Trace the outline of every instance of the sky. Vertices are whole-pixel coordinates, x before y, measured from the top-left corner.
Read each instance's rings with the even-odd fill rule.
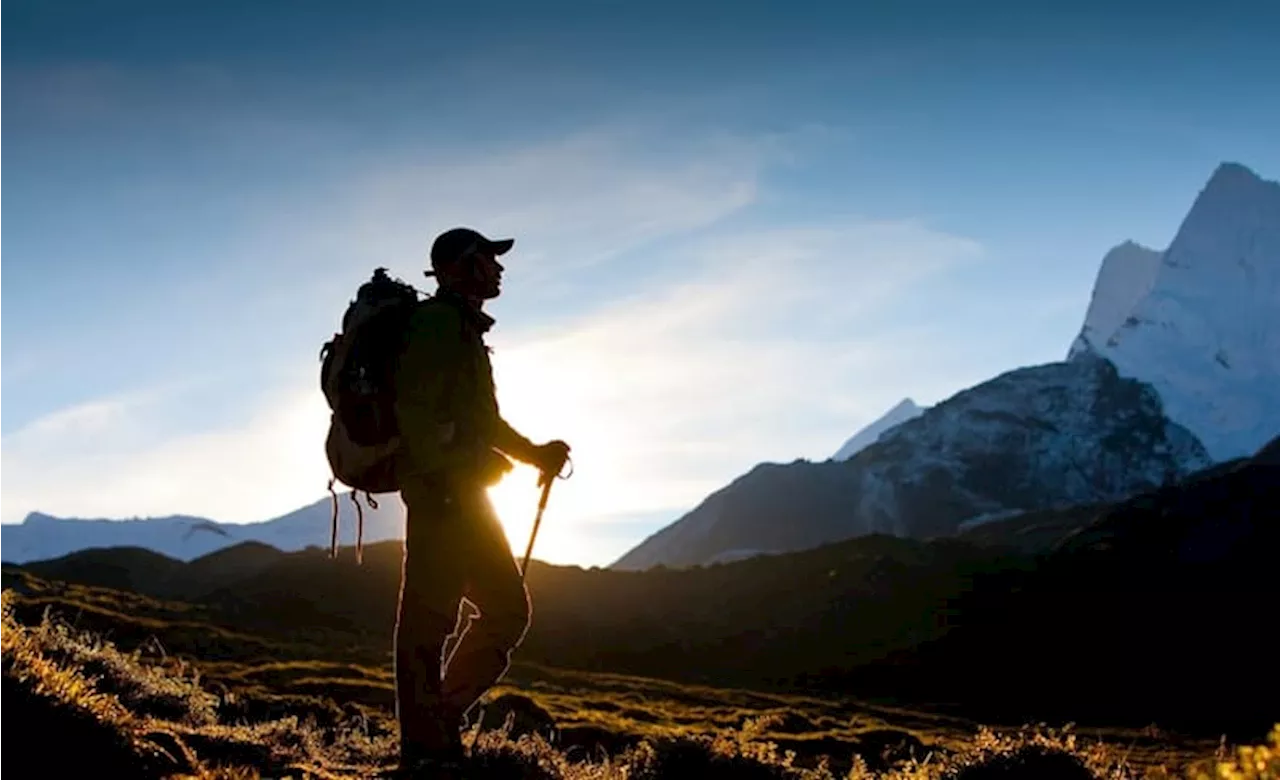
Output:
[[[194,514],[228,522],[264,521],[325,497],[327,409],[318,386],[318,354],[358,286],[380,265],[420,287],[431,238],[456,224],[515,239],[490,341],[501,408],[509,421],[537,442],[560,437],[573,446],[574,475],[554,487],[535,555],[553,563],[606,565],[757,463],[822,459],[904,397],[929,405],[1004,371],[1062,359],[1082,320],[1102,255],[1127,238],[1161,250],[1218,163],[1239,161],[1270,180],[1280,177],[1279,6],[1273,3],[1150,4],[966,2],[784,3],[278,3],[8,2],[3,3],[3,277],[0,332],[1,520],[18,523],[30,511],[87,518]],[[492,493],[515,546],[522,548],[537,500],[533,469],[522,466]]]

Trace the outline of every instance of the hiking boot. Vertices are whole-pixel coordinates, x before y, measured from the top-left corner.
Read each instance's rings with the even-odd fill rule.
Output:
[[[438,778],[442,780],[458,780],[464,776],[463,772],[466,767],[466,750],[460,738],[445,748],[427,751],[413,749],[403,754],[398,765],[388,770],[378,777],[395,778],[406,780],[426,780],[430,778]]]
[[[396,766],[380,772],[376,777],[388,780],[465,780],[466,763],[461,757],[425,757],[402,762]]]

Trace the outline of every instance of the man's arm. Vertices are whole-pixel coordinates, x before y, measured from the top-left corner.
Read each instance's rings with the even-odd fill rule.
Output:
[[[492,438],[493,446],[508,455],[528,464],[538,465],[539,448],[533,442],[518,432],[499,414],[495,414],[492,424]]]
[[[564,442],[556,441],[541,445],[536,445],[516,431],[498,415],[496,419],[494,433],[494,446],[509,455],[537,467],[540,471],[539,486],[546,484],[560,473],[568,457],[569,447]]]

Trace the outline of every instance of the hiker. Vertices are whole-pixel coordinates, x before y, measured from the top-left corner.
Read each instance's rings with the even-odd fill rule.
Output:
[[[512,249],[514,239],[492,240],[466,227],[440,233],[432,245],[428,275],[436,278],[439,291],[411,315],[395,375],[395,411],[404,447],[397,465],[400,492],[408,511],[394,650],[396,701],[401,738],[400,771],[445,771],[464,757],[461,736],[469,709],[507,672],[512,653],[524,637],[530,618],[530,605],[522,574],[485,491],[513,467],[506,455],[539,468],[539,486],[556,477],[567,461],[569,446],[560,440],[537,446],[511,427],[499,414],[485,334],[495,322],[481,307],[500,294],[502,267],[497,258]],[[479,617],[459,622],[459,609],[463,596],[479,609]],[[451,658],[442,660],[443,648],[458,627]]]

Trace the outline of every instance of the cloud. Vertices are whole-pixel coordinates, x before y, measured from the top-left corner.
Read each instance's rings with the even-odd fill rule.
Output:
[[[555,318],[599,298],[608,298],[634,267],[617,259],[650,245],[697,233],[749,209],[757,202],[762,170],[782,153],[783,140],[721,137],[689,141],[658,153],[638,130],[603,127],[529,147],[399,149],[286,201],[256,203],[254,220],[230,227],[230,244],[214,267],[200,269],[200,302],[210,316],[235,306],[246,314],[201,337],[259,345],[246,359],[265,365],[294,360],[303,340],[337,326],[341,311],[359,283],[378,265],[422,288],[430,285],[422,276],[433,236],[456,224],[472,225],[489,234],[516,237],[516,251],[506,257],[508,285],[522,292],[494,303],[495,312],[506,321]],[[588,276],[605,268],[607,281]]]
[[[33,66],[25,64],[15,64],[10,71],[14,100],[25,105],[29,113],[46,114],[70,121],[101,121],[119,105],[120,95],[130,92],[134,81],[125,69],[107,62],[66,62],[53,66]]]
[[[0,378],[0,387],[22,381],[33,376],[38,363],[31,355],[14,355],[11,351],[5,358],[3,374]]]
[[[320,225],[308,217],[305,225],[284,226],[286,236],[313,235],[315,247],[341,267],[350,268],[356,256],[381,259],[407,271],[424,268],[430,243],[436,234],[455,225],[473,225],[483,232],[516,237],[518,253],[511,258],[511,271],[529,283],[552,283],[567,272],[599,263],[643,244],[711,225],[757,201],[761,171],[771,158],[782,153],[774,144],[734,137],[702,137],[674,147],[655,148],[655,135],[608,125],[529,147],[506,149],[437,149],[396,153],[331,194],[337,205]]]
[[[170,414],[173,407],[191,402],[182,390],[166,394],[150,392],[131,397],[94,401],[47,415],[3,438],[4,522],[17,521],[32,509],[58,515],[97,517],[158,516],[168,514],[193,514],[231,522],[262,520],[292,510],[323,495],[328,473],[322,449],[328,415],[321,394],[300,382],[271,389],[239,425],[208,427],[175,435],[154,425],[152,419]]]

